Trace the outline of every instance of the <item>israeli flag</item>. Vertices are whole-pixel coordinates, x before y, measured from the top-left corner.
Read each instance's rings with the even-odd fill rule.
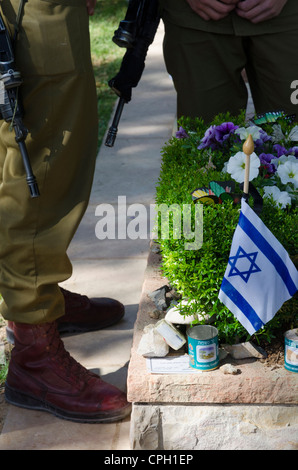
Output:
[[[298,272],[285,249],[251,208],[246,201],[242,198],[240,217],[233,237],[229,260],[219,294],[219,298],[236,317],[248,332],[252,335],[270,321],[285,302],[296,293],[298,286]]]

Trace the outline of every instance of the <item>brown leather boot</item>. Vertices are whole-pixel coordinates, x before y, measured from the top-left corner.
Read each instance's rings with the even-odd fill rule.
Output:
[[[90,299],[86,296],[71,292],[64,289],[60,288],[64,297],[65,305],[65,315],[61,317],[57,320],[58,328],[60,333],[73,332],[82,332],[93,331],[105,328],[118,322],[124,315],[124,305],[117,300],[103,297],[95,298]]]
[[[90,372],[72,358],[65,348],[58,331],[56,322],[37,325],[14,323],[14,333],[15,345],[12,351],[5,387],[5,397],[9,403],[26,408],[47,411],[58,417],[78,422],[96,423],[117,421],[122,419],[130,413],[130,405],[127,401],[124,393],[115,387],[105,382],[98,376]]]
[[[113,325],[123,318],[125,311],[123,304],[114,299],[102,297],[90,299],[86,296],[71,292],[64,289],[60,288],[64,297],[65,305],[65,314],[57,320],[57,324],[60,334],[71,333],[81,333],[91,331],[96,331]],[[9,343],[14,344],[13,322],[8,320],[6,330],[6,336]]]

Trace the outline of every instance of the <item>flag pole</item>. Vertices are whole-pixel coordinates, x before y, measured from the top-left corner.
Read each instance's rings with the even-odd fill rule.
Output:
[[[243,145],[243,152],[244,152],[246,156],[245,165],[245,172],[244,183],[243,192],[243,196],[247,201],[249,194],[249,179],[250,161],[250,157],[254,150],[254,143],[251,135],[250,133],[248,137],[246,140]]]

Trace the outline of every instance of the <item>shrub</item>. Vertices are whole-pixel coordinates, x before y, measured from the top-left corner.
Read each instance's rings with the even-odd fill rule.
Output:
[[[168,240],[159,238],[162,256],[162,270],[172,286],[181,294],[182,298],[190,300],[187,306],[180,305],[182,315],[191,315],[195,313],[203,313],[205,318],[202,323],[206,322],[210,316],[214,315],[214,325],[218,328],[220,341],[230,343],[249,340],[249,334],[233,315],[218,299],[218,294],[228,261],[233,233],[237,225],[241,206],[230,201],[223,201],[223,204],[203,204],[203,244],[199,250],[185,250],[185,239],[182,233],[180,240],[175,238],[172,226]],[[191,194],[197,187],[207,187],[210,181],[224,181],[231,180],[231,175],[222,171],[225,164],[233,154],[241,149],[242,143],[234,132],[219,147],[197,149],[208,128],[201,119],[193,120],[183,118],[180,122],[179,138],[173,137],[163,149],[161,172],[156,191],[156,204],[178,204],[182,208],[184,204],[192,204],[194,212],[195,205]],[[293,258],[296,254],[297,244],[297,236],[296,232],[297,218],[296,192],[288,187],[293,202],[284,209],[271,198],[264,198],[262,211],[260,217]],[[296,296],[285,303],[273,319],[254,335],[254,339],[270,341],[274,338],[276,331],[294,324],[297,319],[297,298]],[[240,127],[246,126],[243,112],[240,116],[218,115],[210,126],[217,126],[223,123],[230,122]],[[253,181],[260,193],[264,194],[264,186],[276,182],[276,175],[272,173],[271,177],[264,177],[266,171],[260,167],[260,175]],[[273,151],[272,133],[276,131],[276,126],[270,125],[263,126],[269,138],[264,144],[268,153]],[[282,118],[278,122],[286,137],[294,126]],[[236,192],[241,193],[239,183],[236,182]],[[295,150],[290,149],[293,155]],[[194,224],[194,214],[192,219]]]

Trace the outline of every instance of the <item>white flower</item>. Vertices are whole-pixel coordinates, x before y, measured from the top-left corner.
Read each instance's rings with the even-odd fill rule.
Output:
[[[272,159],[270,163],[274,165],[276,169],[279,165],[280,165],[287,162],[287,161],[291,161],[296,162],[297,160],[295,156],[294,155],[290,155],[286,156],[287,155],[283,155],[278,158]]]
[[[228,162],[225,162],[223,168],[222,169],[222,173],[227,173],[227,168]]]
[[[250,133],[254,141],[260,139],[261,133],[261,128],[257,126],[248,126],[250,127],[245,127],[239,128],[235,130],[235,133],[239,135],[241,140],[246,140],[249,136]]]
[[[297,126],[293,127],[289,134],[288,139],[290,141],[298,142],[298,126],[296,125]]]
[[[289,159],[289,160],[284,163],[280,164],[277,169],[277,173],[280,178],[282,183],[285,184],[289,183],[293,183],[295,188],[298,187],[298,163],[297,159],[294,161]]]
[[[280,191],[279,187],[273,186],[265,186],[264,189],[264,198],[268,198],[272,197],[273,201],[277,204],[275,205],[281,205],[281,208],[285,208],[288,204],[291,205],[291,198],[287,192],[288,191]]]
[[[240,183],[244,182],[245,172],[245,166],[246,156],[244,152],[239,152],[230,158],[227,165],[227,171],[231,176],[236,181]],[[250,156],[250,162],[249,181],[250,181],[257,177],[259,173],[260,161],[259,157],[253,152]]]
[[[278,158],[279,165],[280,164],[281,164],[285,163],[289,161],[296,162],[297,159],[296,158],[294,155],[282,155],[282,156]]]
[[[280,124],[276,124],[276,122],[274,126],[273,125],[272,135],[271,135],[273,143],[278,143],[284,139],[285,139],[285,137],[282,131]]]

